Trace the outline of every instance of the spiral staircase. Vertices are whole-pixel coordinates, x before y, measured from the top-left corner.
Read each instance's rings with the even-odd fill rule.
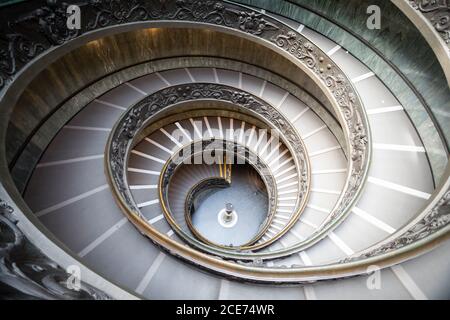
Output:
[[[67,4],[51,1],[23,1],[0,8],[3,23],[0,109],[2,134],[1,199],[1,295],[8,297],[54,299],[450,299],[449,257],[450,173],[448,162],[450,81],[448,27],[443,20],[427,20],[431,17],[448,17],[450,8],[416,1],[380,2],[385,21],[379,33],[386,36],[376,42],[355,23],[366,20],[366,14],[352,21],[344,12],[366,11],[361,1],[188,1],[110,1],[78,2],[83,17],[81,30],[66,29]],[[80,271],[81,291],[66,286],[73,265]],[[418,40],[416,47],[402,43],[410,37]],[[388,58],[392,53],[403,58]]]

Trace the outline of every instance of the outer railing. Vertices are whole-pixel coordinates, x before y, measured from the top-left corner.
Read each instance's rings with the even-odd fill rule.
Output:
[[[105,153],[105,162],[107,173],[114,195],[127,216],[135,216],[131,221],[138,220],[137,227],[142,230],[142,224],[148,224],[142,217],[128,187],[126,173],[128,158],[132,148],[140,137],[142,132],[155,121],[159,121],[161,113],[187,103],[206,101],[219,102],[223,108],[230,106],[239,107],[241,113],[246,113],[250,116],[264,122],[268,128],[273,128],[283,143],[289,150],[293,158],[298,176],[298,198],[290,221],[272,238],[256,245],[249,246],[248,250],[256,249],[273,243],[288,231],[297,221],[307,203],[309,193],[310,165],[304,143],[288,120],[274,107],[247,92],[224,85],[201,83],[194,83],[165,88],[146,97],[127,110],[116,123],[111,132]],[[243,251],[233,251],[217,248],[201,243],[195,243],[196,247],[201,247],[205,251],[230,259],[255,260],[254,253]],[[144,233],[156,242],[156,237],[163,236],[155,228],[149,226]],[[171,220],[170,216],[167,212],[166,216],[176,232],[182,232]],[[161,174],[160,183],[160,188],[168,183]],[[284,256],[292,253],[287,250],[283,250],[277,253]],[[268,258],[272,255],[260,253]],[[163,205],[163,211],[168,211]],[[167,236],[167,241],[175,241],[168,238]],[[162,171],[167,172],[166,167]]]

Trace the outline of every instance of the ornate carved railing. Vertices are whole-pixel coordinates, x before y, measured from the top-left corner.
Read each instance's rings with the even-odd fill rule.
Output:
[[[429,22],[447,45],[450,50],[450,3],[446,0],[435,1],[419,0],[407,0],[411,6],[413,8],[421,13]]]
[[[17,219],[15,216],[13,208],[4,201],[0,199],[0,287],[2,284],[9,287],[11,292],[10,298],[23,299],[87,299],[98,300],[111,299],[107,294],[83,282],[78,278],[74,278],[74,275],[69,274],[62,268],[42,254],[40,250],[30,243],[17,226]]]
[[[200,235],[195,230],[191,230],[203,243],[224,249],[241,251],[256,248],[261,248],[269,245],[273,242],[266,242],[259,245],[254,245],[264,234],[272,221],[276,211],[277,197],[277,192],[276,183],[273,175],[270,170],[261,158],[244,146],[234,141],[218,139],[197,141],[177,151],[166,163],[161,171],[159,183],[160,199],[166,219],[179,236],[190,244],[196,247],[196,242],[191,241],[190,237],[180,226],[181,221],[177,221],[170,209],[169,192],[169,185],[173,176],[180,167],[187,162],[187,160],[205,153],[209,154],[214,153],[226,155],[227,158],[236,157],[236,163],[246,163],[250,165],[258,172],[266,187],[269,205],[266,217],[259,231],[249,243],[234,247],[228,247],[214,244]],[[190,216],[192,212],[193,202],[197,193],[207,186],[203,184],[208,181],[195,185],[191,191],[187,194],[186,202],[190,212],[188,217],[183,216],[190,226]],[[222,177],[220,181],[218,177],[212,177],[210,182],[217,184],[221,181],[226,181],[226,177]],[[199,247],[199,248],[208,252],[205,248]],[[220,185],[225,186],[226,184],[220,182]]]
[[[308,197],[310,176],[310,166],[305,146],[292,125],[282,114],[273,107],[244,91],[223,85],[214,84],[194,83],[196,84],[180,85],[166,88],[148,96],[127,110],[118,121],[111,132],[106,152],[105,162],[113,191],[119,202],[121,207],[126,209],[128,216],[135,215],[137,219],[142,219],[138,208],[126,183],[126,173],[127,161],[131,147],[135,144],[135,140],[146,127],[150,125],[159,113],[174,106],[179,106],[184,103],[195,101],[215,101],[238,107],[244,112],[250,113],[253,117],[261,119],[266,122],[269,127],[275,128],[280,135],[280,139],[290,151],[295,163],[298,180],[297,184],[299,192],[291,220],[277,235],[264,243],[266,245],[271,244],[287,232],[297,220],[304,208]],[[229,258],[249,260],[254,260],[253,253],[234,251],[222,250],[203,244],[196,243],[196,247],[200,247],[209,252],[213,252],[217,255]],[[150,227],[152,232],[146,234],[153,239],[157,231]],[[160,188],[166,185],[164,180],[160,180]],[[292,254],[285,249],[281,254],[287,255]],[[251,248],[258,248],[264,246],[260,244]],[[139,224],[145,223],[144,218]]]

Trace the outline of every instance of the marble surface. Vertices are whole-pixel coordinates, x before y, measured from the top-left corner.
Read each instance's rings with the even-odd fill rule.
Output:
[[[420,136],[427,151],[436,181],[443,175],[448,159],[447,151],[450,143],[450,91],[442,69],[433,52],[425,40],[411,22],[390,1],[372,0],[368,1],[350,0],[327,1],[323,0],[282,0],[278,1],[264,0],[237,0],[236,2],[264,9],[268,12],[276,13],[294,20],[322,34],[340,45],[370,68],[385,84],[402,104],[413,122]],[[381,10],[381,30],[371,30],[366,27],[366,8],[370,5],[378,5]],[[427,103],[441,130],[448,144],[443,143],[436,130],[435,125],[425,109],[423,102]],[[423,99],[422,102],[405,81],[387,61],[393,64],[417,91]]]

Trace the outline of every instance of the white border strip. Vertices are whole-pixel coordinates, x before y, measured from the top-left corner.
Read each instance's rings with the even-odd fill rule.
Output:
[[[430,198],[431,194],[427,193],[414,189],[401,185],[395,183],[369,176],[368,181],[379,186],[387,188],[393,190],[397,191],[417,197],[421,198],[426,199],[426,200]]]
[[[373,225],[386,232],[390,234],[394,233],[397,230],[391,226],[375,217],[359,208],[355,207],[352,210],[356,215],[362,218]]]
[[[159,203],[159,199],[155,199],[153,200],[152,200],[138,204],[137,203],[138,208],[146,207],[151,205]]]
[[[341,49],[341,46],[337,45],[336,46],[329,50],[327,53],[328,56],[331,56],[339,50]]]
[[[396,265],[391,267],[391,269],[400,281],[405,288],[411,295],[414,299],[419,300],[425,300],[429,299],[426,296],[410,276],[406,271],[401,265]]]
[[[361,81],[369,78],[373,76],[374,76],[376,75],[372,72],[369,72],[367,73],[354,78],[351,80],[353,83],[357,83]]]
[[[130,190],[142,190],[155,189],[159,186],[155,185],[131,185],[130,188]]]
[[[349,255],[353,255],[355,252],[339,237],[333,232],[329,232],[328,236],[336,246],[338,246],[345,254]]]
[[[139,93],[145,96],[147,96],[147,93],[139,88],[128,82],[125,82],[125,86],[126,85],[134,90]]]
[[[150,267],[137,287],[135,291],[140,294],[144,294],[143,293],[148,286],[153,277],[156,273],[163,261],[166,256],[164,253],[160,252],[159,254],[151,265]]]
[[[388,150],[397,151],[416,152],[425,152],[425,151],[424,147],[420,146],[405,145],[389,144],[373,143],[373,148],[379,150]]]
[[[105,155],[101,154],[100,155],[96,155],[83,157],[69,159],[56,161],[46,162],[40,163],[36,165],[36,168],[40,168],[45,167],[54,166],[66,164],[74,163],[78,162],[91,160],[98,159],[103,159]]]
[[[40,217],[54,211],[59,209],[76,202],[83,199],[109,188],[110,187],[106,184],[79,195],[69,199],[37,212],[34,214],[38,217]]]
[[[109,128],[94,127],[84,126],[77,126],[67,125],[62,128],[67,129],[79,130],[94,131],[102,131],[109,132],[112,130]]]
[[[82,250],[77,254],[81,257],[84,257],[91,252],[102,243],[107,239],[119,229],[128,222],[128,218],[124,217],[110,228],[102,234]]]
[[[368,115],[372,115],[386,113],[398,111],[403,111],[404,109],[402,106],[398,105],[399,106],[385,107],[379,108],[367,109],[366,112]]]
[[[103,105],[117,109],[122,110],[126,110],[126,108],[122,106],[117,105],[109,102],[98,99],[94,99],[94,102],[96,102]]]

